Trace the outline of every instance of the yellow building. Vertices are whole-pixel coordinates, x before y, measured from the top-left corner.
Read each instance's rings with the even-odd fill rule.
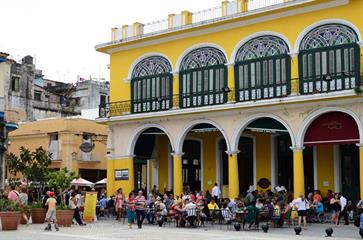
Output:
[[[107,127],[96,123],[96,121],[74,117],[70,118],[47,119],[29,122],[24,122],[19,124],[19,128],[9,134],[9,138],[10,144],[7,151],[18,154],[21,145],[33,151],[40,146],[52,154],[52,160],[50,168],[55,169],[65,168],[74,171],[82,177],[92,182],[98,181],[106,177],[107,162],[106,155],[106,143]],[[87,148],[89,149],[81,148],[82,143]]]
[[[101,106],[99,122],[109,125],[107,181],[109,193],[122,186],[126,192],[136,188],[157,186],[161,192],[170,190],[179,195],[187,184],[191,190],[211,190],[215,182],[223,187],[223,196],[235,197],[245,192],[251,184],[260,189],[270,189],[280,184],[296,194],[320,189],[324,195],[328,190],[341,191],[350,199],[355,200],[363,197],[363,148],[361,79],[363,46],[362,36],[363,24],[361,14],[363,10],[363,0],[301,0],[261,1],[239,0],[235,1],[223,1],[219,7],[193,13],[184,10],[179,14],[170,14],[167,19],[147,24],[136,23],[111,30],[111,41],[96,46],[96,50],[110,55],[111,87],[109,104]]]

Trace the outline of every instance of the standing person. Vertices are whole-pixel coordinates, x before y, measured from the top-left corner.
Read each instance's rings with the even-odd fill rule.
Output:
[[[123,188],[119,188],[117,191],[115,204],[116,216],[117,214],[116,220],[120,221],[122,216],[124,200],[124,195],[122,189]]]
[[[337,225],[339,225],[340,220],[343,216],[344,217],[345,223],[344,225],[349,225],[348,217],[347,206],[347,199],[341,194],[343,193],[339,193],[340,207],[341,207],[340,212],[338,218]]]
[[[21,205],[22,211],[22,217],[26,220],[27,224],[29,224],[29,220],[26,212],[25,209],[28,204],[28,196],[26,188],[22,188],[21,191],[21,193],[19,195],[19,201]]]
[[[54,197],[54,192],[49,192],[49,197],[46,202],[45,205],[49,207],[48,208],[46,215],[46,219],[48,224],[46,228],[44,229],[47,231],[51,231],[51,222],[53,222],[55,227],[56,231],[59,231],[56,218],[56,206],[57,202],[55,198]]]
[[[338,220],[340,213],[341,208],[339,196],[340,195],[336,194],[333,196],[335,197],[330,200],[330,203],[332,211],[332,221],[334,224],[338,224]]]
[[[11,187],[11,191],[9,192],[7,197],[9,201],[10,200],[15,202],[19,202],[19,193],[16,189],[15,185],[12,185]]]
[[[131,230],[132,226],[133,221],[134,223],[136,206],[135,196],[133,192],[132,192],[128,194],[130,195],[129,196],[126,202],[126,208],[128,220],[129,227]]]
[[[76,196],[76,193],[74,192],[72,192],[70,199],[69,197],[69,202],[68,207],[72,210],[74,210],[74,214],[73,217],[80,226],[84,226],[87,224],[84,224],[81,218],[80,214],[80,210],[78,206],[77,205],[78,200],[77,199],[75,196]]]
[[[306,217],[307,211],[307,204],[308,204],[306,199],[302,193],[300,193],[298,198],[294,200],[293,199],[293,203],[296,207],[298,211],[298,225],[301,226],[301,219],[303,219],[304,228],[306,231],[307,227]]]
[[[142,228],[142,224],[145,217],[145,211],[146,201],[144,196],[143,195],[143,191],[139,189],[138,196],[135,197],[136,207],[136,217],[139,230],[140,229]]]
[[[219,200],[221,193],[221,192],[220,188],[219,188],[217,183],[215,183],[213,188],[212,189],[212,199],[213,197],[215,201],[218,205],[219,204]]]

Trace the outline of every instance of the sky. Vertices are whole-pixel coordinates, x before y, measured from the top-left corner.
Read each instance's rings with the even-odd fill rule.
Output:
[[[2,0],[0,4],[1,17],[0,24],[0,52],[8,52],[14,60],[19,60],[26,55],[31,55],[35,57],[36,68],[42,70],[46,78],[66,82],[77,82],[77,76],[84,78],[104,78],[109,79],[109,72],[107,68],[109,61],[109,55],[96,52],[94,46],[98,44],[110,41],[112,27],[120,27],[126,24],[130,25],[134,22],[146,23],[166,18],[169,13],[179,13],[183,10],[196,11],[221,5],[221,0],[90,0]]]

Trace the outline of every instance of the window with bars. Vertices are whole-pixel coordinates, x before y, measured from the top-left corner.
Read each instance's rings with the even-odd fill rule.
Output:
[[[299,64],[300,94],[307,94],[354,89],[360,83],[360,49],[358,43],[358,38],[354,30],[347,26],[340,24],[329,24],[320,26],[310,31],[303,39],[300,45],[299,60]]]
[[[131,109],[132,113],[150,112],[154,111],[169,110],[172,106],[172,69],[170,64],[167,59],[159,56],[152,56],[154,57],[149,57],[143,60],[135,66],[132,76],[131,85],[132,108]]]
[[[250,40],[241,47],[236,54],[235,65],[235,69],[236,101],[246,101],[282,97],[290,94],[291,82],[290,72],[291,66],[291,60],[289,54],[288,56],[289,49],[284,40],[278,37],[269,35],[267,36],[261,36]]]
[[[205,47],[203,48],[195,49],[185,56],[181,63],[180,72],[180,107],[185,108],[195,107],[209,105],[221,104],[227,102],[227,94],[224,90],[227,85],[227,71],[225,55],[219,49],[212,47]]]

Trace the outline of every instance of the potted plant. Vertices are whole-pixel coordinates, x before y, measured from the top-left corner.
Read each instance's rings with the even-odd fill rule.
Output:
[[[49,171],[49,166],[51,163],[51,153],[46,152],[41,146],[32,152],[28,149],[24,147],[20,147],[20,152],[19,157],[12,153],[8,154],[6,157],[6,165],[10,173],[16,176],[19,172],[26,179],[27,184],[27,188],[30,184],[31,181],[32,185],[37,192],[38,199],[36,204],[31,206],[31,211],[32,223],[44,223],[45,218],[46,214],[46,210],[42,204],[42,195],[47,184]]]
[[[20,207],[18,203],[8,200],[4,199],[0,199],[0,214],[1,220],[2,230],[17,230],[21,216],[20,209]]]
[[[65,189],[69,188],[72,180],[77,178],[76,174],[72,171],[68,171],[66,168],[62,168],[61,170],[49,173],[49,179],[48,183],[49,187],[56,189],[58,189],[61,194]],[[72,221],[74,213],[74,210],[70,210],[66,204],[62,195],[61,200],[61,201],[62,202],[58,203],[57,210],[57,222],[59,226],[68,227],[72,226]]]

